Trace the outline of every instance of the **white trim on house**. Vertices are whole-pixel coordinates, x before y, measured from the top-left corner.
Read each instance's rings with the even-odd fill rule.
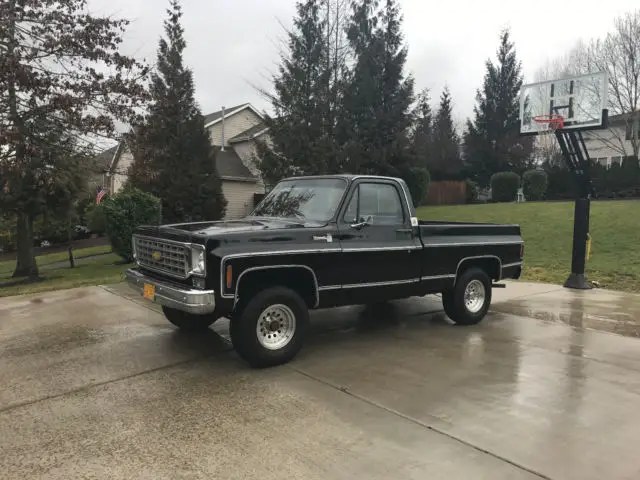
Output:
[[[119,141],[116,150],[115,150],[112,158],[108,167],[108,170],[110,174],[113,168],[116,161],[116,158],[118,158],[121,151],[123,141]]]
[[[264,119],[264,116],[254,107],[249,103],[248,103],[230,112],[226,112],[217,119],[205,124],[205,128],[208,128],[222,121],[222,118],[227,119],[231,116],[236,114],[248,108],[254,113],[262,120]]]

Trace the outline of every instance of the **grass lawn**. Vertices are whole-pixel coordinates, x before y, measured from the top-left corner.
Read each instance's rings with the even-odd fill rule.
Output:
[[[74,250],[73,251],[75,259],[88,257],[96,255],[102,255],[110,253],[112,250],[110,245],[104,245]],[[61,262],[68,262],[68,251],[42,255],[36,257],[36,261],[39,267]],[[13,260],[0,262],[0,277],[7,273],[12,273],[15,268],[16,262],[17,261]]]
[[[423,220],[439,220],[520,224],[525,242],[525,258],[523,279],[559,284],[564,283],[570,272],[573,229],[573,202],[528,202],[522,203],[449,206],[429,206],[418,208],[418,217]],[[592,241],[590,259],[587,263],[586,272],[588,280],[597,280],[602,288],[640,292],[640,225],[636,222],[640,215],[640,201],[594,201],[591,205],[590,230]]]
[[[64,267],[50,268],[40,272],[44,280],[34,283],[5,286],[17,280],[11,278],[16,261],[0,262],[0,286],[0,297],[23,294],[36,293],[86,286],[121,282],[123,278],[123,272],[130,265],[122,265],[120,257],[114,254],[108,253],[112,250],[110,246],[99,246],[74,251],[75,258],[81,258],[96,255],[100,256],[77,265],[75,269],[70,269],[67,263]],[[38,265],[42,267],[67,260],[68,256],[66,252],[37,256]]]

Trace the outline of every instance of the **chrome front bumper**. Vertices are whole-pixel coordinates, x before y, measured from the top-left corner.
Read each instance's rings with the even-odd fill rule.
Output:
[[[193,314],[200,314],[198,315],[213,313],[215,309],[215,295],[213,290],[181,289],[166,283],[157,280],[147,276],[137,270],[129,269],[125,272],[127,281],[130,287],[137,291],[140,295],[144,295],[145,285],[153,285],[155,292],[153,299],[148,299],[156,303],[171,308]]]

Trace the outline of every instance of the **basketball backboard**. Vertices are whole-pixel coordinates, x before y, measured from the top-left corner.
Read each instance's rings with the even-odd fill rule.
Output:
[[[521,134],[535,134],[548,131],[550,127],[549,123],[537,123],[534,118],[541,115],[563,115],[565,130],[581,130],[602,128],[606,126],[607,93],[608,89],[606,71],[524,85],[521,92],[520,107]]]

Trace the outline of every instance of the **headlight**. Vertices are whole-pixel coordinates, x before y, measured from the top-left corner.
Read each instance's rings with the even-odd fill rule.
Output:
[[[191,273],[195,275],[204,276],[206,275],[206,258],[204,246],[196,245],[191,246]]]

